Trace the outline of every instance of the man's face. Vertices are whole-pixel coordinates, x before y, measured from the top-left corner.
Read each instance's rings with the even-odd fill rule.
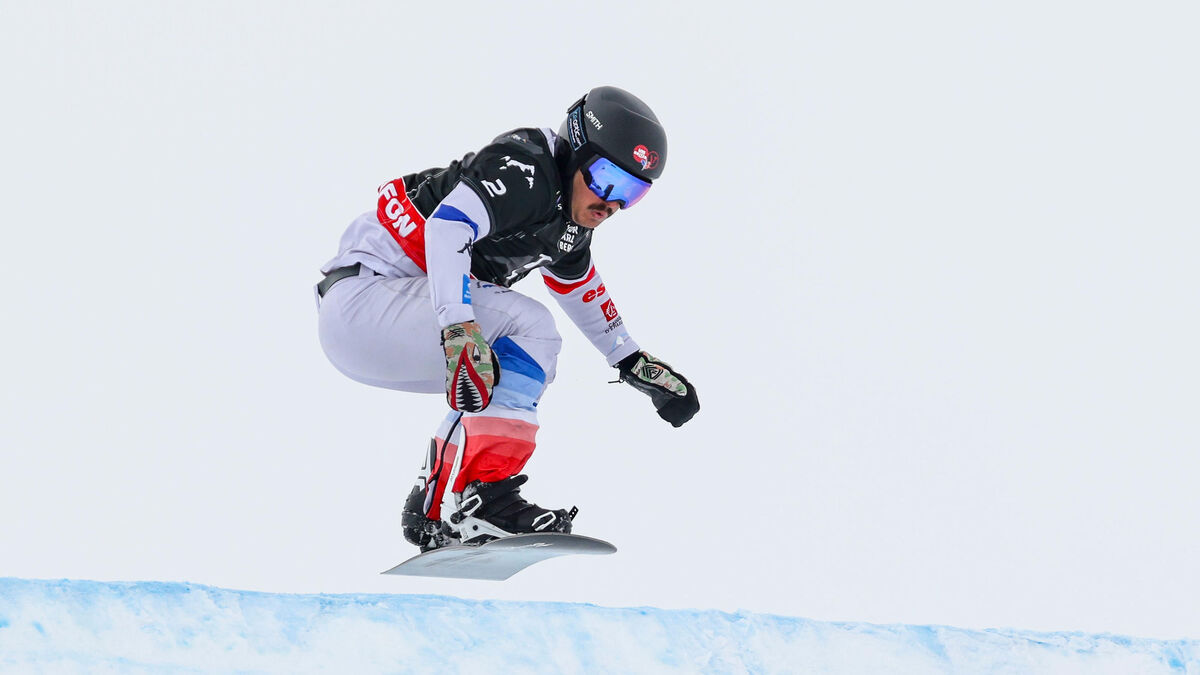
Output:
[[[577,170],[573,176],[570,200],[570,207],[571,219],[576,223],[589,229],[596,228],[600,223],[619,210],[621,202],[615,201],[605,201],[592,192],[589,188],[581,170]]]

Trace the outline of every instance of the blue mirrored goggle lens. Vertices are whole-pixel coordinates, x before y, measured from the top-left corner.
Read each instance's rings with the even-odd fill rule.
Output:
[[[629,208],[638,202],[650,189],[651,184],[636,177],[619,167],[608,159],[601,157],[595,160],[586,167],[585,174],[589,189],[600,198],[606,201],[619,201],[622,209]]]

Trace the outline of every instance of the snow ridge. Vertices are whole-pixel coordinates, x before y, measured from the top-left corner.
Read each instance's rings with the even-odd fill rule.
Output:
[[[1167,641],[1104,635],[993,630],[977,631],[946,627],[830,623],[763,614],[645,608],[609,608],[583,604],[477,601],[426,595],[295,595],[229,590],[187,583],[58,581],[0,578],[0,672],[90,672],[151,673],[169,672],[520,673],[1083,673],[1095,674],[1164,673],[1200,674],[1200,640]]]

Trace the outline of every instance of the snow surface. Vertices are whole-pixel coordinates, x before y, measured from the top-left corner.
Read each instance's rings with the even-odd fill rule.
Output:
[[[1200,641],[1169,641],[1102,635],[821,622],[766,614],[644,608],[612,608],[583,604],[480,601],[425,595],[302,595],[236,591],[186,583],[51,581],[0,578],[0,672],[241,672],[704,673],[1107,673],[1200,673]]]

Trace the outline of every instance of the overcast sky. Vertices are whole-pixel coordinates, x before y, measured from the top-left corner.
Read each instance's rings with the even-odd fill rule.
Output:
[[[0,577],[179,580],[262,591],[439,593],[468,597],[753,610],[824,619],[1200,637],[1199,299],[1200,54],[1196,3],[744,3],[383,3],[69,3],[4,1],[0,6],[0,138],[4,276],[0,434]],[[615,542],[616,556],[549,561],[502,584],[378,576],[416,551],[400,537],[399,513],[444,400],[362,386],[338,374],[319,350],[312,286],[350,219],[374,206],[375,186],[404,173],[445,164],[515,126],[558,126],[570,102],[600,83],[629,88],[655,108],[671,139],[667,173],[645,200],[601,226],[593,251],[633,336],[696,383],[704,409],[682,430],[658,420],[647,398],[624,385],[555,306],[566,346],[546,398],[526,496],[547,506],[580,506],[575,531]],[[516,289],[550,302],[536,276]]]

